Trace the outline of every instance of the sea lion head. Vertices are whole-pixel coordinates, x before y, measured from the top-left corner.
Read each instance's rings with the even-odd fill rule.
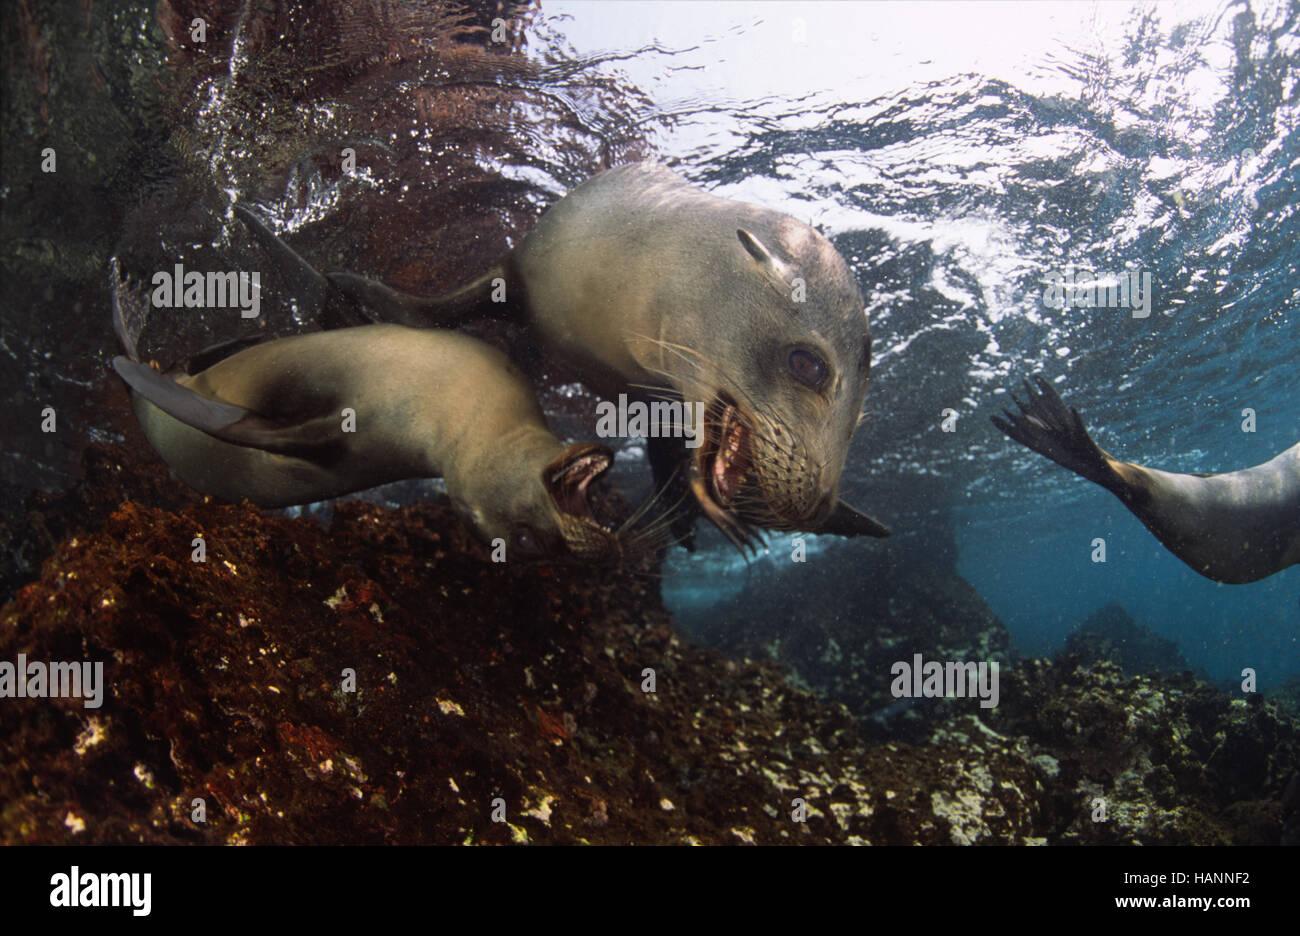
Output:
[[[538,468],[528,452],[511,452],[512,467],[500,466],[489,475],[477,480],[473,501],[456,504],[488,543],[500,539],[506,543],[508,557],[532,560],[572,559],[594,564],[618,563],[623,552],[618,535],[595,520],[588,498],[590,484],[606,473],[613,463],[613,451],[602,445],[576,442]]]
[[[678,347],[662,350],[662,370],[685,399],[704,403],[704,441],[691,452],[691,485],[704,512],[734,539],[746,540],[745,525],[816,532],[837,506],[840,477],[866,394],[870,368],[871,337],[859,288],[845,261],[824,236],[787,215],[755,208],[743,224],[711,239],[707,281],[716,296],[697,329],[681,318],[674,331],[684,337]]]

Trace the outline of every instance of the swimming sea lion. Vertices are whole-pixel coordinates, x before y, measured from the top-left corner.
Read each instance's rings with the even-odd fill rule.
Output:
[[[1004,410],[1005,420],[993,415],[992,422],[1008,436],[1117,495],[1164,545],[1200,575],[1232,585],[1253,582],[1300,562],[1300,442],[1259,466],[1223,474],[1183,474],[1166,472],[1116,460],[1092,441],[1076,409],[1066,406],[1050,383],[1036,375],[1037,391],[1026,381],[1027,401],[1013,398],[1022,412],[1015,414]]]
[[[589,443],[563,444],[548,430],[540,408],[524,378],[500,351],[459,332],[386,325],[369,325],[265,341],[227,357],[194,374],[166,375],[121,355],[112,364],[131,389],[136,415],[149,441],[181,478],[199,490],[233,502],[246,498],[266,508],[309,503],[403,479],[442,476],[454,504],[486,541],[502,537],[512,556],[557,557],[567,553],[585,561],[613,561],[621,555],[620,539],[593,519],[587,500],[587,487],[610,467],[614,455],[607,447]]]
[[[651,439],[652,446],[675,445],[670,458],[651,458],[661,482],[669,467],[686,462],[689,485],[701,510],[739,545],[750,541],[751,526],[854,535],[888,536],[890,530],[838,500],[838,485],[869,382],[871,340],[862,297],[848,265],[825,237],[787,214],[708,194],[662,166],[638,162],[603,172],[579,186],[549,209],[519,247],[485,275],[452,293],[430,299],[409,296],[356,274],[328,273],[328,280],[378,319],[414,325],[453,325],[484,314],[522,313],[544,347],[602,395],[666,396],[706,405],[704,444],[688,452],[679,440]],[[506,303],[493,304],[493,292],[504,282]]]

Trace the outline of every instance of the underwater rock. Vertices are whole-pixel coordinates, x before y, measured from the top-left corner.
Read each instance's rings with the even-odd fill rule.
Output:
[[[1118,603],[1111,602],[1089,615],[1066,640],[1063,653],[1088,662],[1109,660],[1119,665],[1126,675],[1161,672],[1176,673],[1191,670],[1190,666],[1174,642],[1158,635],[1139,623]]]
[[[126,490],[150,504],[175,508],[201,502],[203,495],[175,481],[165,463],[161,461],[137,428],[132,425],[123,444],[88,443],[81,449],[79,477],[59,491],[34,490],[19,494],[16,488],[4,488],[3,500],[9,501],[0,510],[0,540],[4,545],[0,558],[0,601],[8,600],[20,586],[37,577],[41,564],[63,540],[97,529],[119,506]],[[116,381],[106,384],[106,395],[113,396],[121,408],[127,407],[125,390]]]
[[[1055,661],[1027,660],[1003,675],[999,708],[980,715],[996,733],[1021,737],[1032,760],[1049,766],[1054,777],[1041,806],[1050,841],[1063,843],[1142,844],[1274,844],[1293,840],[1300,827],[1300,796],[1288,792],[1300,771],[1300,724],[1258,694],[1234,698],[1188,674],[1125,676],[1115,663],[1065,656]]]
[[[328,531],[317,521],[199,500],[163,472],[115,445],[88,453],[87,487],[58,502],[71,535],[0,613],[0,660],[102,661],[108,686],[102,708],[86,708],[81,699],[0,698],[0,843],[824,843],[1283,842],[1300,840],[1300,749],[1295,722],[1261,699],[1235,700],[1187,675],[1124,678],[1113,663],[1029,661],[1002,670],[999,708],[981,711],[973,699],[945,701],[906,728],[924,743],[863,744],[871,725],[785,680],[772,662],[735,663],[678,636],[649,571],[496,564],[443,500],[393,510],[353,500],[336,504]],[[881,650],[913,631],[956,660],[998,653],[1006,641],[966,585],[896,568],[876,580]],[[782,640],[783,647],[822,633],[856,653],[863,619],[843,615]],[[805,586],[848,595],[843,608],[864,609],[870,587],[842,579]],[[827,659],[824,672],[852,687],[852,671]],[[120,500],[137,489],[169,510]],[[203,537],[206,562],[193,562],[194,538]],[[1107,821],[1091,820],[1098,797],[1106,801]],[[943,629],[952,620],[965,621],[970,632]]]
[[[872,739],[925,741],[936,716],[973,712],[979,705],[974,699],[898,700],[890,692],[893,665],[921,654],[926,660],[996,662],[1005,667],[1011,658],[1009,634],[975,589],[948,564],[930,565],[890,544],[870,543],[866,548],[853,544],[830,549],[786,570],[767,570],[752,579],[738,599],[724,607],[714,606],[697,615],[682,615],[684,626],[707,644],[733,657],[776,660],[794,683],[811,688],[826,699],[845,704]]]
[[[848,714],[784,683],[770,664],[734,664],[677,638],[650,574],[493,563],[443,501],[391,511],[355,501],[336,505],[331,529],[242,506],[197,503],[172,512],[124,502],[95,533],[69,538],[0,614],[0,659],[103,660],[109,687],[102,708],[85,709],[80,699],[0,699],[0,842],[390,843],[531,842],[878,842],[1025,841],[1035,836],[1037,777],[1023,756],[998,750],[976,759],[955,744],[863,750]],[[207,561],[192,562],[192,542],[202,536]],[[653,668],[656,692],[642,691]]]

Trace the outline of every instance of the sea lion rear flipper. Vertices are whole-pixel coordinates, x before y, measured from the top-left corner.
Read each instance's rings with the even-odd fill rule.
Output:
[[[889,537],[893,533],[888,527],[859,511],[846,502],[840,499],[827,519],[815,532],[819,535],[836,535],[848,537],[865,535],[880,538]]]
[[[439,322],[429,308],[429,301],[394,289],[381,282],[357,274],[345,272],[331,272],[326,275],[328,282],[359,307],[366,310],[377,321],[415,327],[456,324],[454,321]]]
[[[495,309],[504,316],[516,308],[507,301],[497,302],[492,298],[499,284],[505,284],[506,270],[499,265],[466,285],[449,293],[429,298],[420,297],[399,291],[376,280],[349,272],[332,272],[326,275],[331,285],[377,321],[417,327],[452,327],[474,318],[490,317]]]
[[[172,379],[149,366],[121,356],[114,356],[112,363],[115,370],[131,389],[165,412],[184,423],[214,435],[224,427],[248,415],[248,411],[240,407],[204,397],[182,386]]]
[[[365,315],[363,307],[349,304],[332,286],[331,282],[277,236],[245,206],[237,204],[233,210],[264,249],[275,261],[276,269],[286,280],[290,293],[304,308],[308,316],[327,330],[369,323],[374,320]]]
[[[1034,375],[1037,392],[1027,379],[1024,383],[1027,397],[1024,402],[1011,395],[1021,412],[1002,411],[1005,418],[994,415],[990,417],[996,427],[1014,440],[1089,480],[1113,489],[1118,479],[1112,466],[1112,458],[1092,440],[1075,408],[1067,406],[1051,384],[1040,375]]]
[[[203,396],[148,366],[117,355],[113,360],[113,367],[132,390],[175,419],[225,442],[285,455],[311,454],[318,458],[323,451],[340,442],[341,422],[332,414],[291,422],[278,422],[239,406]]]
[[[452,293],[432,298],[422,298],[398,291],[376,280],[348,272],[322,274],[279,238],[246,207],[236,204],[234,211],[262,246],[275,260],[277,268],[287,281],[291,294],[306,308],[308,315],[326,329],[332,329],[379,322],[417,327],[452,326],[460,323],[492,307],[491,299],[495,281],[505,277],[504,267],[497,266],[481,277]]]

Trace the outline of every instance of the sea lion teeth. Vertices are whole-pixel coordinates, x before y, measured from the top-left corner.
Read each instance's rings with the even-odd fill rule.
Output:
[[[1066,405],[1050,382],[1034,374],[1035,387],[1025,380],[1026,401],[1011,397],[1021,412],[990,416],[995,426],[1009,437],[1115,494],[1173,554],[1206,578],[1230,584],[1254,582],[1300,562],[1300,442],[1263,464],[1231,473],[1202,475],[1167,472],[1117,460],[1094,443],[1076,409]]]
[[[582,447],[576,447],[567,454],[565,460],[553,470],[548,470],[545,474],[546,485],[559,509],[568,514],[586,519],[592,519],[592,512],[587,498],[589,485],[605,474],[612,465],[612,459],[604,448],[593,445],[590,453],[574,458],[571,451],[582,451]]]
[[[721,441],[717,452],[713,455],[712,474],[714,492],[721,507],[729,507],[744,476],[749,461],[743,451],[746,438],[746,430],[734,406],[726,406],[719,430]]]

